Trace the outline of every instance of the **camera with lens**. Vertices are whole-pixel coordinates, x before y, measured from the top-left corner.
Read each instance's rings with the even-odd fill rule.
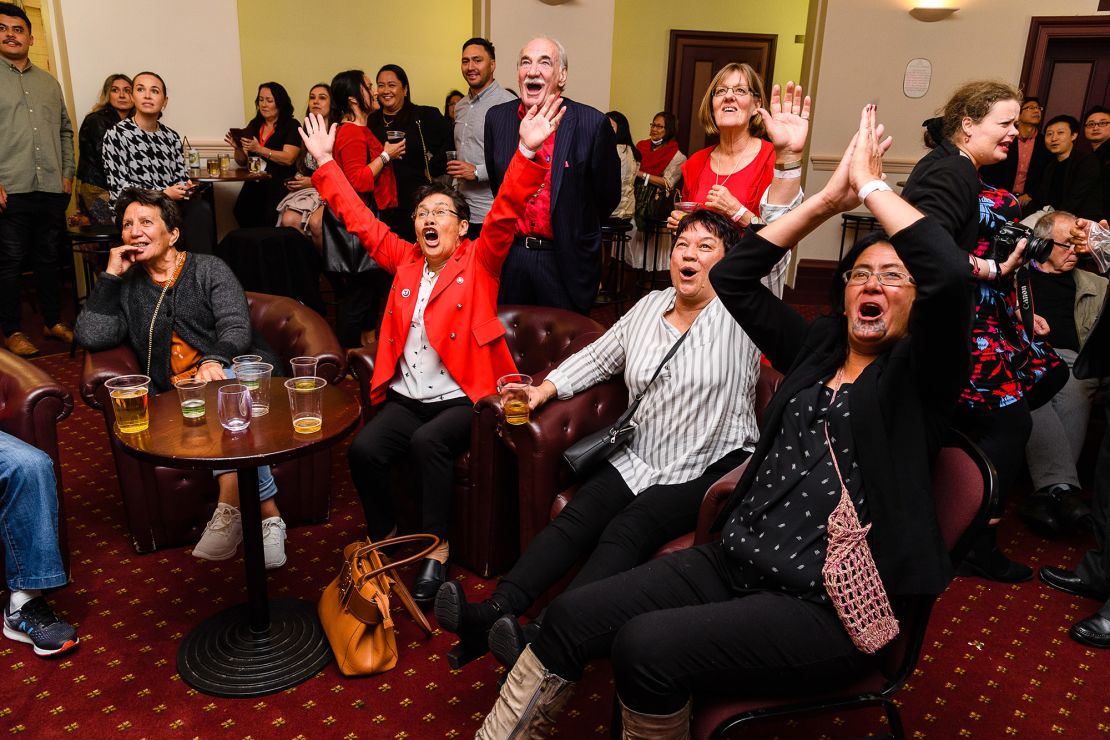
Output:
[[[1001,264],[1007,260],[1021,239],[1027,239],[1027,244],[1022,257],[1023,263],[1031,260],[1039,263],[1046,262],[1052,251],[1053,240],[1035,237],[1032,229],[1020,223],[1012,222],[1004,225],[996,233],[984,258],[997,261]]]

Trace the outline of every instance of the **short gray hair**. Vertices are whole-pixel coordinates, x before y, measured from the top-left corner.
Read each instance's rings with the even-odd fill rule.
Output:
[[[1050,211],[1038,219],[1033,229],[1033,235],[1035,238],[1051,240],[1053,239],[1052,233],[1058,221],[1062,218],[1068,218],[1075,220],[1076,216],[1067,211]]]
[[[556,48],[558,53],[561,70],[568,71],[568,56],[565,46],[558,40],[552,37],[545,35],[539,35],[530,39],[520,51],[518,54],[518,62],[523,53],[524,48],[533,41],[542,39],[551,42]]]

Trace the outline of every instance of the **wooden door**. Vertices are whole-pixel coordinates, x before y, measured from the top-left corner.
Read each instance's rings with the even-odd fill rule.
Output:
[[[670,48],[666,102],[666,109],[678,117],[678,140],[680,149],[688,155],[717,141],[706,137],[703,129],[697,119],[697,110],[712,77],[722,68],[732,62],[748,63],[759,73],[768,87],[772,76],[777,35],[671,30],[670,35]]]

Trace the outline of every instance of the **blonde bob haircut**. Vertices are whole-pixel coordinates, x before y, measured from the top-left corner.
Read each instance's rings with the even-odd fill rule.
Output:
[[[736,72],[740,73],[751,93],[756,99],[757,105],[762,106],[766,98],[765,91],[762,79],[752,66],[746,63],[733,63],[724,66],[713,78],[708,85],[698,110],[698,118],[707,136],[712,136],[720,133],[713,116],[713,91],[723,84],[723,80],[728,76]],[[754,112],[749,121],[748,130],[750,135],[757,138],[762,138],[766,132],[761,116]]]

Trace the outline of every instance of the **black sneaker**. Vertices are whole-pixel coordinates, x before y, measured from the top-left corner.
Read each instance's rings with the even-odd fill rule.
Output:
[[[25,603],[21,609],[13,614],[9,612],[10,603],[5,605],[3,631],[4,635],[10,639],[31,644],[37,656],[51,656],[60,654],[76,647],[79,641],[74,627],[57,616],[44,597],[38,596]]]

